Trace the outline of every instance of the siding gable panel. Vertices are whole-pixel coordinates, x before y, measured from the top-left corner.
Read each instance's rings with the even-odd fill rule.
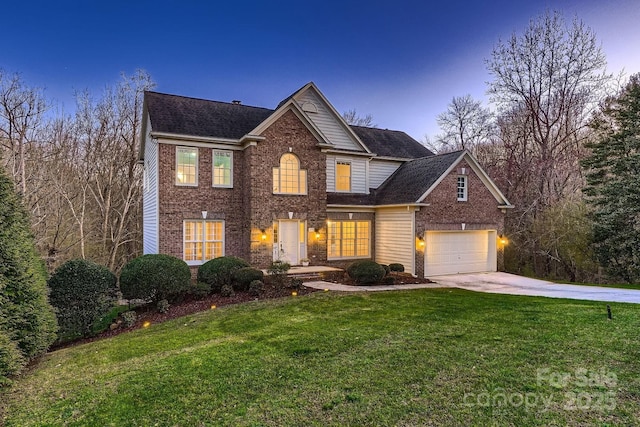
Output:
[[[307,115],[317,128],[323,133],[330,143],[334,144],[337,149],[354,150],[364,152],[363,148],[361,147],[336,119],[332,113],[322,100],[310,89],[296,95],[294,99],[302,106],[302,109],[307,111]],[[305,107],[305,103],[310,103],[316,106],[317,112],[310,112],[308,107]]]

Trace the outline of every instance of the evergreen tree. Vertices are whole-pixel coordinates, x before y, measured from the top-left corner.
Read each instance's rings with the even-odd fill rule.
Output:
[[[13,368],[0,369],[0,384],[5,376],[16,371],[16,367],[45,352],[56,337],[57,324],[53,309],[48,301],[45,269],[41,259],[37,255],[30,229],[28,215],[22,204],[21,199],[15,191],[13,183],[0,168],[0,335],[4,336],[3,341],[9,340],[20,353],[19,360],[10,361],[0,365]],[[17,358],[11,355],[12,360]]]
[[[598,259],[612,277],[622,279],[631,283],[640,281],[640,192],[638,185],[640,174],[640,74],[633,75],[624,89],[615,97],[608,99],[599,115],[592,121],[592,126],[595,131],[595,138],[586,146],[593,151],[583,162],[586,173],[587,184],[585,191],[594,225],[593,234],[593,248]]]

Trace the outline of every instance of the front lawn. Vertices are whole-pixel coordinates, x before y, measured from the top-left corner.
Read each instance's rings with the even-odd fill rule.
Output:
[[[108,339],[61,350],[49,354],[3,397],[6,426],[79,425],[237,426],[454,425],[636,425],[640,423],[640,344],[640,305],[610,303],[614,320],[607,320],[605,303],[475,293],[456,289],[428,289],[411,291],[348,294],[316,293],[304,297],[240,304],[184,317]]]

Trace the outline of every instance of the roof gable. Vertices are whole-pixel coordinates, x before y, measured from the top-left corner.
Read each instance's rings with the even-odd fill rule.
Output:
[[[463,159],[467,161],[476,174],[502,207],[511,207],[510,203],[474,158],[468,151],[464,150],[444,154],[425,157],[409,161],[404,164],[380,186],[376,200],[376,205],[386,205],[408,203],[421,203],[438,185]]]
[[[378,191],[377,205],[385,205],[407,203],[417,203],[422,199],[426,190],[431,188],[444,176],[446,171],[461,158],[462,152],[457,152],[424,157],[412,160],[405,163],[381,185]]]
[[[368,148],[360,141],[358,137],[322,93],[318,89],[312,81],[290,96],[288,100],[293,99],[305,113],[305,114],[323,134],[326,138],[336,149],[369,153]]]

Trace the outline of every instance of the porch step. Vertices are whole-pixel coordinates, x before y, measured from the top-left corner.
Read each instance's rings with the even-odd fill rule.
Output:
[[[303,281],[313,281],[322,279],[321,273],[317,272],[305,272],[303,273],[289,273],[288,276],[292,278],[297,278],[302,280]]]

